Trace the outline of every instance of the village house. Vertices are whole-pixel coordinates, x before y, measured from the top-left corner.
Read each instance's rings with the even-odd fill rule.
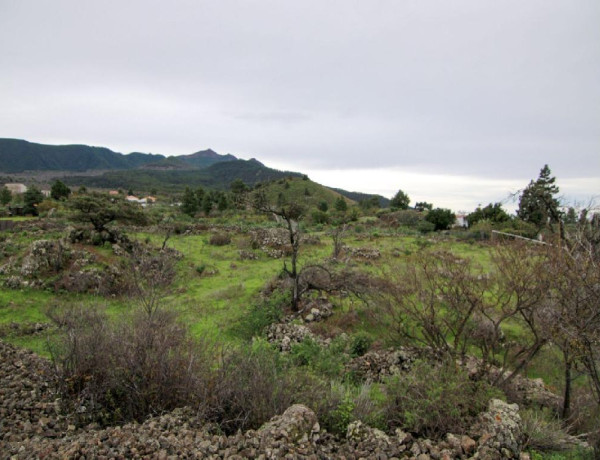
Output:
[[[18,194],[25,193],[27,190],[27,186],[21,183],[7,183],[3,185],[13,194]]]

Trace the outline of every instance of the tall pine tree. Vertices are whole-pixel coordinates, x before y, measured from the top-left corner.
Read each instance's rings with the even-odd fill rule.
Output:
[[[551,224],[560,222],[559,200],[555,197],[559,191],[559,187],[555,185],[556,178],[551,176],[551,171],[548,165],[544,165],[540,172],[538,179],[530,182],[528,186],[524,189],[519,201],[519,206],[517,213],[518,217],[524,221],[534,224],[540,230],[546,226]]]

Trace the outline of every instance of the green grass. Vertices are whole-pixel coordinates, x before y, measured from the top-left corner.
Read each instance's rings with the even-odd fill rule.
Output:
[[[260,293],[265,284],[282,272],[283,261],[271,258],[258,249],[258,260],[240,260],[239,249],[250,250],[250,236],[243,231],[253,226],[273,226],[273,222],[266,222],[262,217],[239,225],[242,233],[234,233],[230,244],[218,247],[209,244],[211,233],[207,232],[197,235],[172,235],[166,245],[179,251],[185,256],[177,264],[177,275],[169,293],[164,297],[165,305],[178,311],[194,336],[229,341],[240,340],[231,333],[231,325],[242,318],[253,305],[260,302]],[[458,255],[484,262],[489,259],[488,251],[480,245],[435,239],[430,236],[404,234],[401,229],[378,228],[367,218],[349,228],[344,239],[345,245],[380,250],[381,258],[373,260],[352,260],[352,265],[375,275],[381,275],[385,268],[401,262],[412,253],[434,245],[452,250]],[[136,301],[124,298],[108,299],[87,295],[69,295],[40,291],[19,291],[1,290],[0,295],[0,322],[47,322],[44,312],[48,306],[75,302],[86,305],[105,304],[108,314],[116,318],[136,306]],[[375,339],[380,338],[381,334],[370,313],[360,301],[349,297],[333,300],[336,307],[349,323],[341,326],[349,332],[365,332]],[[326,229],[310,234],[320,238],[321,244],[303,245],[300,252],[299,267],[313,263],[320,263],[331,256],[333,242]],[[320,199],[322,190],[312,189],[311,182],[295,179],[290,181],[287,190],[283,184],[275,184],[283,190],[295,192],[308,186],[312,197]],[[141,232],[129,236],[159,247],[165,238],[162,234]],[[103,247],[85,247],[107,263],[116,258],[108,245]],[[10,234],[14,242],[23,248],[39,237],[28,232]],[[23,345],[36,349],[40,348],[33,338],[19,338]],[[223,215],[223,224],[241,223]],[[47,234],[44,238],[60,237],[60,234]],[[215,220],[209,220],[205,223],[218,224]]]

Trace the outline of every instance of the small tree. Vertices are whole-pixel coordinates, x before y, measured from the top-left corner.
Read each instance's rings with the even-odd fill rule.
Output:
[[[197,194],[192,191],[189,187],[186,187],[182,199],[182,203],[180,208],[183,213],[193,217],[198,210],[198,205]]]
[[[343,213],[346,212],[348,207],[345,199],[341,196],[340,196],[336,199],[335,204],[335,209],[339,212]]]
[[[10,190],[6,187],[4,185],[0,191],[0,203],[5,206],[11,202],[12,198],[12,194]]]
[[[416,211],[423,212],[426,210],[432,210],[433,206],[432,203],[424,202],[417,202],[414,207]]]
[[[31,186],[23,195],[24,208],[24,212],[27,214],[38,215],[37,206],[40,203],[45,199],[41,191],[35,186]]]
[[[409,203],[410,203],[410,199],[408,195],[404,192],[402,190],[398,190],[398,191],[395,196],[391,199],[390,203],[390,207],[394,209],[408,209]]]
[[[280,206],[274,206],[269,204],[263,192],[259,193],[255,196],[254,205],[255,209],[261,212],[273,214],[284,222],[288,233],[291,250],[291,268],[288,268],[285,260],[283,270],[292,281],[293,286],[292,291],[292,310],[297,312],[299,309],[300,294],[299,283],[298,257],[300,248],[300,227],[299,223],[304,216],[304,208],[296,203]]]
[[[425,220],[431,223],[435,226],[434,230],[436,231],[449,229],[453,225],[456,220],[456,216],[451,210],[447,209],[440,208],[436,208],[428,212]]]
[[[107,230],[107,225],[114,221],[141,224],[145,223],[146,219],[142,209],[138,205],[127,202],[124,198],[95,192],[77,196],[69,201],[69,206],[74,212],[72,217],[75,221],[91,223],[96,231],[101,232]]]
[[[52,184],[50,196],[54,199],[59,200],[68,198],[71,193],[71,189],[65,184],[61,180],[57,180]]]
[[[474,212],[470,213],[467,217],[467,219],[469,226],[473,226],[478,222],[483,220],[487,220],[493,223],[500,223],[505,222],[510,220],[510,216],[506,213],[502,207],[501,203],[496,203],[494,204],[490,203],[482,209],[479,205]]]
[[[207,217],[209,215],[213,207],[213,200],[211,194],[212,193],[205,193],[202,202],[201,206],[203,211]]]
[[[237,208],[242,208],[246,200],[246,195],[249,190],[248,186],[239,178],[230,183],[230,188],[233,200],[233,202]]]

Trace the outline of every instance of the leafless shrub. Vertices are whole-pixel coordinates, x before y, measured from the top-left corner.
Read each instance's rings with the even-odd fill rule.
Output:
[[[313,395],[312,400],[316,400],[317,389],[308,376],[288,372],[276,351],[267,345],[259,342],[256,346],[225,352],[208,400],[204,404],[204,410],[209,421],[217,422],[226,433],[233,433],[238,430],[255,429],[275,415],[281,413],[298,399],[306,401],[301,395]]]
[[[160,307],[161,303],[174,279],[176,273],[175,266],[176,259],[175,254],[168,250],[158,251],[152,249],[141,245],[137,245],[133,248],[131,256],[125,267],[128,276],[129,288],[129,292],[135,296],[148,316],[152,316],[156,310]]]
[[[215,246],[223,246],[227,245],[231,243],[231,238],[229,234],[223,233],[216,233],[211,236],[209,240],[209,244]]]
[[[51,348],[57,382],[65,403],[65,409],[78,414],[81,424],[92,421],[111,423],[134,419],[141,420],[148,415],[203,400],[210,374],[206,352],[206,348],[188,338],[186,329],[175,320],[175,314],[158,310],[150,317],[143,313],[134,314],[130,320],[115,324],[110,321],[101,307],[85,307],[81,306],[51,311],[49,315],[65,334]]]

